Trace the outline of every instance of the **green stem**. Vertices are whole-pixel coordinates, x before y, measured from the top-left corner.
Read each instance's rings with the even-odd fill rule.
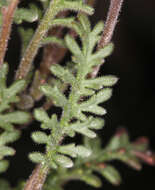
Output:
[[[77,103],[79,99],[81,94],[80,95],[82,82],[84,80],[85,76],[86,76],[84,71],[88,66],[87,51],[85,54],[86,59],[83,62],[83,64],[79,64],[77,74],[76,80],[72,87],[71,93],[70,93],[68,102],[66,106],[64,108],[63,114],[60,122],[60,126],[65,127],[63,126],[68,126],[68,122],[69,122],[71,118],[72,120],[72,109],[74,109],[74,107]]]
[[[58,6],[60,0],[52,0],[50,3],[49,7],[46,12],[43,18],[34,35],[26,50],[24,55],[22,59],[16,74],[16,79],[21,79],[26,78],[26,77],[29,72],[30,71],[32,62],[40,46],[39,46],[43,38],[46,34],[52,22],[59,10],[60,6]]]

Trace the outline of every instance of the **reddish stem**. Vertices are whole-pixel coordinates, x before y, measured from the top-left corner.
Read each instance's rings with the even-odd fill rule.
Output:
[[[2,66],[4,59],[7,48],[9,38],[11,31],[11,26],[13,21],[13,17],[17,6],[18,6],[19,0],[11,0],[9,5],[7,6],[9,7],[2,7],[1,11],[2,13],[2,27],[0,37],[0,67]]]
[[[121,5],[122,7],[123,0],[111,0],[109,9],[108,14],[105,25],[101,40],[100,41],[98,45],[98,49],[105,47],[111,40],[111,39],[113,35],[114,30],[117,23],[118,18],[120,10],[121,10]]]
[[[44,167],[40,164],[39,163],[33,171],[32,174],[29,178],[24,188],[24,190],[41,190],[44,184],[46,177],[48,173],[48,168],[42,168]]]
[[[132,151],[134,155],[138,158],[142,160],[148,164],[152,166],[155,166],[155,156],[152,152],[148,151],[147,152],[133,151],[135,150]]]
[[[117,23],[117,21],[123,0],[111,0],[109,9],[105,25],[103,33],[101,39],[98,44],[97,49],[99,49],[103,48],[110,42],[114,32],[115,27]],[[93,78],[95,78],[97,75],[100,69],[101,65],[97,65],[99,66],[95,66],[92,73],[90,73],[88,77]],[[104,64],[104,59],[103,62]]]

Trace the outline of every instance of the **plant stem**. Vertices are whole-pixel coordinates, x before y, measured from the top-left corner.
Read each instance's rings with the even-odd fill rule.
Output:
[[[38,164],[34,170],[33,169],[32,175],[31,175],[26,183],[25,188],[24,186],[24,190],[41,190],[45,181],[46,177],[48,173],[48,168],[43,166],[41,165],[43,164]]]
[[[11,26],[13,21],[13,17],[17,6],[18,6],[19,0],[13,0],[9,3],[8,7],[2,7],[2,27],[0,37],[0,67],[2,66],[4,59],[7,48],[9,38],[11,31]]]
[[[43,56],[39,69],[35,72],[38,72],[38,77],[34,78],[33,82],[30,89],[30,94],[33,98],[36,101],[40,100],[40,99],[43,95],[39,89],[39,86],[42,85],[42,81],[44,81],[46,82],[51,74],[51,73],[49,68],[54,64],[56,64],[60,62],[64,57],[66,53],[67,49],[62,47],[60,47],[54,44],[49,44],[45,46],[43,50]],[[63,36],[63,32],[64,32],[62,27],[57,27],[49,30],[47,35],[50,36],[55,36],[59,38],[60,38]],[[68,15],[69,11],[65,11],[58,14],[58,17],[65,17]]]
[[[48,171],[48,168],[46,171],[46,168],[42,174],[41,169],[41,164],[38,164],[32,173],[32,174],[29,178],[25,186],[24,190],[37,190],[41,190],[45,181]],[[58,64],[59,61],[58,60],[61,60],[62,59],[64,55],[63,56],[60,54],[60,57],[56,58],[58,59],[57,61]],[[94,2],[90,2],[89,0],[89,5],[90,3],[94,4],[95,0],[92,1]],[[65,120],[64,118],[61,120],[61,124],[63,123],[63,119]],[[66,53],[66,50],[64,50],[64,54]],[[18,75],[16,75],[17,78],[19,76],[20,79],[20,76]],[[45,73],[43,72],[44,75],[47,71],[45,71]],[[62,141],[63,137],[63,135],[61,140]],[[61,36],[61,32],[60,30],[60,34]],[[52,57],[54,54],[53,52]],[[61,143],[61,142],[59,143],[60,145]],[[58,34],[59,36],[59,31]],[[23,70],[22,68],[21,71]],[[42,175],[44,176],[41,176]],[[39,189],[38,188],[39,186]]]
[[[43,58],[40,65],[38,73],[39,77],[35,80],[35,77],[30,90],[30,94],[33,98],[36,101],[40,100],[40,99],[43,95],[39,89],[39,86],[42,85],[42,81],[46,82],[50,74],[50,72],[49,68],[54,64],[59,64],[66,54],[68,50],[62,47],[61,47],[51,44],[44,46],[43,57]],[[50,29],[48,33],[48,36],[53,36],[53,35],[60,38],[61,37],[63,36],[64,30],[63,32],[63,27],[57,27],[59,28]],[[90,6],[94,7],[96,0],[86,0],[86,2],[85,3]],[[58,17],[64,17],[68,16],[69,11],[66,11],[59,13]],[[74,39],[75,37],[76,39],[77,35],[73,30],[69,30],[68,32]],[[53,104],[49,102],[44,103],[47,104],[44,106],[48,108]]]
[[[50,3],[49,7],[46,12],[43,18],[34,35],[26,50],[24,55],[22,59],[16,74],[16,79],[21,79],[26,78],[26,77],[29,72],[30,71],[32,62],[40,46],[41,41],[47,32],[49,28],[51,23],[58,11],[58,6],[59,0],[52,0]]]
[[[98,44],[98,49],[100,49],[104,47],[110,42],[114,32],[115,26],[116,26],[119,14],[119,12],[120,12],[123,1],[124,0],[111,0],[109,9],[105,25],[104,29],[100,42]]]
[[[97,48],[98,50],[105,47],[111,40],[116,26],[120,10],[121,10],[121,5],[122,7],[123,0],[111,0],[109,9],[105,25],[104,30],[102,34],[101,40],[99,42]],[[97,75],[100,69],[101,65],[97,65],[99,66],[94,67],[93,72],[89,74],[90,79],[91,78],[95,78]]]

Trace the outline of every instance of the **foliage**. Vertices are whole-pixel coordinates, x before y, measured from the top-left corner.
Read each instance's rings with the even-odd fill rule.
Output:
[[[83,181],[87,184],[97,188],[102,186],[102,182],[96,173],[98,173],[105,178],[112,184],[116,186],[120,184],[122,180],[121,176],[116,168],[112,166],[109,162],[113,160],[117,160],[121,161],[125,163],[134,169],[138,170],[142,169],[140,161],[142,160],[150,164],[153,164],[147,161],[151,158],[147,154],[148,144],[148,140],[145,138],[139,138],[132,142],[129,140],[129,136],[127,132],[122,128],[117,130],[116,134],[112,137],[110,141],[105,148],[102,147],[100,138],[91,139],[87,137],[84,138],[84,146],[91,150],[93,154],[86,158],[76,158],[74,167],[70,169],[65,169],[59,168],[58,170],[52,171],[47,180],[45,184],[44,190],[55,189],[61,189],[62,185],[71,180],[79,180]],[[138,157],[136,152],[139,152],[144,157]]]
[[[6,156],[14,155],[15,154],[15,150],[7,145],[9,143],[13,142],[18,139],[20,135],[20,131],[15,129],[13,125],[16,124],[22,124],[28,122],[30,118],[29,114],[25,112],[21,111],[15,111],[11,112],[9,110],[11,107],[11,103],[15,103],[19,101],[19,99],[17,95],[23,88],[25,84],[25,80],[20,80],[15,82],[9,87],[6,86],[6,80],[8,69],[8,65],[4,64],[0,71],[0,127],[1,131],[0,136],[0,172],[4,172],[8,167],[8,162],[2,159]]]
[[[140,138],[131,143],[128,134],[124,129],[119,129],[103,149],[97,130],[101,130],[105,123],[103,116],[108,112],[103,107],[103,103],[110,99],[112,95],[112,86],[117,83],[118,78],[112,75],[103,76],[91,75],[95,69],[100,67],[104,62],[104,59],[112,53],[113,48],[113,44],[109,42],[102,48],[98,47],[103,37],[104,26],[103,22],[98,22],[92,29],[90,21],[88,16],[94,14],[94,9],[87,4],[94,1],[74,0],[37,0],[39,1],[27,2],[27,6],[19,6],[14,8],[10,22],[10,28],[13,22],[17,26],[21,41],[21,59],[14,81],[11,85],[7,85],[8,64],[1,62],[1,53],[0,56],[0,172],[4,172],[8,167],[8,162],[4,157],[15,155],[15,150],[8,145],[14,142],[20,137],[21,131],[19,125],[27,126],[34,120],[40,123],[41,129],[35,131],[30,135],[36,144],[43,144],[45,148],[45,152],[30,152],[29,159],[41,168],[38,174],[36,168],[30,177],[30,184],[38,185],[41,190],[41,184],[44,190],[62,190],[64,184],[71,180],[80,180],[96,188],[101,187],[102,183],[99,175],[107,179],[112,185],[119,185],[122,180],[118,170],[112,166],[111,161],[116,160],[123,162],[137,170],[142,169],[141,160],[151,165],[155,165],[154,155],[148,152],[148,140],[145,138]],[[4,11],[9,11],[9,7],[14,0],[0,0],[0,52],[6,51],[1,47],[7,47],[7,43],[8,39],[1,39],[1,35],[6,28],[2,25]],[[55,54],[52,58],[43,60],[43,66],[40,67],[33,65],[35,56],[41,46],[44,50],[44,54],[46,55],[48,47],[52,47]],[[66,63],[60,64],[61,60],[61,53],[69,50],[72,59]],[[25,186],[26,182],[23,180],[13,189],[16,190],[39,190]],[[0,179],[0,190],[9,190],[12,188],[7,181]],[[61,109],[61,115],[56,113],[50,114],[47,110],[53,105]],[[78,134],[82,137],[83,143],[75,143],[74,138]],[[72,142],[67,144],[63,141],[68,137]],[[32,95],[32,91],[37,91],[37,97]],[[57,59],[58,50],[60,50],[60,58]],[[42,105],[42,99],[44,95],[46,99]],[[41,100],[39,103],[40,109],[35,102]],[[49,175],[43,184],[47,174]],[[38,182],[41,178],[42,184]],[[64,27],[68,29],[63,30]]]
[[[88,117],[82,112],[88,112],[99,115],[102,115],[106,113],[106,111],[98,105],[103,102],[110,98],[111,94],[111,88],[103,88],[104,82],[108,85],[113,85],[117,80],[114,76],[104,77],[94,79],[89,81],[87,78],[88,73],[93,69],[91,68],[98,64],[101,64],[103,59],[111,52],[112,46],[111,44],[104,48],[96,52],[92,52],[96,44],[100,34],[103,28],[103,24],[99,23],[91,32],[90,24],[88,18],[81,13],[78,18],[79,22],[75,21],[74,25],[82,38],[82,48],[80,48],[75,40],[69,36],[69,35],[65,37],[65,41],[66,45],[70,50],[73,54],[72,63],[73,61],[76,67],[76,76],[66,67],[65,69],[61,66],[57,64],[51,67],[52,73],[57,77],[61,79],[61,81],[70,85],[71,90],[68,98],[59,90],[57,86],[52,87],[47,84],[40,87],[41,91],[48,97],[51,97],[55,105],[62,108],[63,112],[60,121],[54,113],[50,118],[48,115],[43,109],[36,109],[34,113],[36,119],[42,122],[41,129],[47,129],[51,130],[50,135],[47,135],[43,132],[34,132],[32,135],[33,140],[38,143],[42,143],[46,144],[46,154],[39,153],[35,152],[29,155],[30,159],[35,162],[47,163],[49,167],[55,168],[59,165],[65,167],[72,167],[73,163],[71,159],[62,154],[68,155],[72,157],[87,157],[91,154],[90,150],[80,145],[75,146],[75,144],[63,145],[59,145],[60,141],[67,135],[71,137],[75,137],[75,132],[85,135],[91,138],[96,137],[96,133],[92,129],[99,129],[103,127],[104,121],[100,119],[93,116]],[[99,86],[96,84],[98,80],[102,81]],[[89,100],[81,101],[82,97],[84,100],[87,96]],[[70,122],[74,119],[77,121]],[[106,82],[108,78],[108,84]],[[89,47],[90,42],[91,46]]]

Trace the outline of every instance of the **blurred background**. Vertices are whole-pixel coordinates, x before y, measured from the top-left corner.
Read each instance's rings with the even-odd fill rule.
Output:
[[[132,141],[139,136],[147,136],[150,140],[150,148],[155,150],[155,73],[155,69],[153,61],[153,45],[155,45],[155,28],[152,23],[155,23],[155,16],[153,8],[155,4],[154,0],[125,0],[113,38],[113,40],[115,47],[113,54],[107,58],[105,63],[102,68],[100,74],[113,74],[119,77],[119,83],[114,87],[113,96],[105,105],[108,113],[105,117],[106,125],[103,130],[102,140],[105,145],[109,139],[114,133],[117,127],[124,126],[129,132]],[[123,179],[123,183],[118,187],[113,186],[103,179],[103,187],[100,189],[111,190],[128,190],[132,188],[138,189],[142,189],[155,187],[155,168],[145,165],[143,166],[143,170],[139,172],[134,170],[119,162],[114,162],[114,165],[119,169]],[[31,131],[37,128],[33,125],[31,129],[25,130],[23,135],[23,139],[15,143],[14,146],[17,150],[17,157],[11,159],[11,164],[9,169],[4,176],[11,179],[13,186],[17,181],[17,179],[27,178],[32,170],[34,165],[27,160],[27,153],[36,149],[33,142],[29,140]],[[92,24],[101,19],[105,20],[109,4],[109,0],[97,0],[96,7],[96,12],[92,19]],[[17,44],[19,36],[16,31],[16,26],[14,26],[15,29],[12,35],[16,36],[17,42],[12,39],[9,44],[10,48],[10,53],[7,54],[8,60],[14,60],[18,63],[19,49],[20,48]],[[74,182],[74,181],[65,186],[67,190],[77,189],[84,190],[92,190],[94,189],[81,182]]]

